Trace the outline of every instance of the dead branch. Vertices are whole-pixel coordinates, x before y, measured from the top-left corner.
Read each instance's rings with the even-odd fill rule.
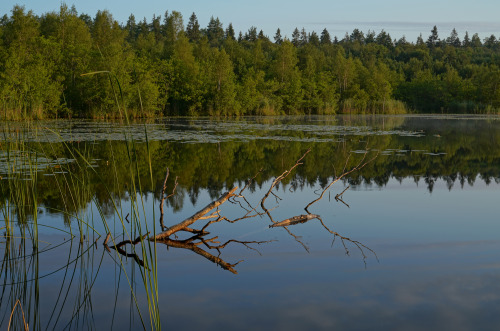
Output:
[[[167,168],[166,176],[165,177],[163,186],[161,195],[162,199],[161,197],[160,210],[162,216],[164,213],[163,207],[165,198],[165,192],[167,188],[167,182],[169,175],[169,168]]]
[[[209,204],[204,208],[185,220],[169,228],[161,233],[149,238],[149,240],[159,240],[164,239],[177,232],[180,231],[194,223],[209,212],[214,209],[226,202],[229,198],[233,196],[238,187],[235,187],[229,191],[223,194],[219,199],[214,201]]]
[[[304,208],[307,213],[310,213],[308,209],[310,206],[322,199],[324,195],[330,188],[330,187],[344,177],[356,171],[359,171],[369,163],[376,159],[377,155],[378,157],[378,151],[377,153],[374,157],[369,160],[365,162],[364,161],[368,152],[368,150],[367,149],[361,161],[349,171],[346,171],[346,166],[345,164],[343,172],[339,177],[335,176],[333,180],[328,184],[319,197],[311,202]]]
[[[248,180],[246,184],[241,190],[238,195],[241,196],[242,193],[252,182],[263,170],[263,168],[261,168],[253,177]]]
[[[207,235],[211,233],[203,230],[205,229],[200,230],[194,229],[187,227],[182,230],[183,231],[188,232],[199,235]]]
[[[269,228],[278,227],[282,227],[299,243],[303,246],[305,250],[309,253],[309,248],[306,244],[301,241],[299,236],[297,236],[291,232],[288,228],[288,226],[307,222],[308,221],[315,218],[320,219],[319,215],[313,214],[309,214],[305,215],[300,215],[289,218],[280,222],[269,225]]]
[[[298,224],[307,222],[308,221],[314,219],[319,218],[319,216],[315,214],[309,214],[305,215],[300,215],[289,218],[284,220],[280,222],[269,225],[269,228],[276,227],[281,227]]]
[[[350,185],[348,185],[341,193],[336,195],[335,198],[337,200],[341,199],[342,195],[350,188]]]
[[[349,204],[346,203],[342,198],[343,195],[346,190],[350,188],[350,186],[347,186],[341,193],[336,195],[335,198],[335,199],[338,203],[339,200],[341,202],[349,208],[350,208]]]
[[[271,193],[275,186],[278,184],[291,173],[293,169],[302,164],[300,161],[305,158],[305,156],[311,151],[310,147],[303,155],[302,157],[298,159],[294,165],[289,169],[284,171],[281,175],[275,178],[268,191],[262,199],[261,202],[261,206],[265,211],[264,203],[265,201]]]
[[[178,177],[175,178],[174,187],[171,194],[170,194],[166,196],[167,182],[169,175],[169,168],[167,168],[167,171],[164,182],[161,195],[160,210],[160,224],[162,231],[166,230],[167,228],[164,224],[164,201],[168,199],[174,195],[177,187],[178,185]]]
[[[302,164],[301,162],[305,157],[311,150],[310,147],[296,162],[290,169],[286,170],[279,176],[275,178],[275,179],[272,183],[269,189],[262,199],[260,204],[262,209],[263,209],[265,214],[269,217],[272,223],[276,223],[275,222],[272,217],[269,210],[266,208],[264,204],[269,195],[273,192],[272,191],[275,187],[277,185],[292,172],[293,169]],[[274,193],[272,194],[276,197],[277,197]]]

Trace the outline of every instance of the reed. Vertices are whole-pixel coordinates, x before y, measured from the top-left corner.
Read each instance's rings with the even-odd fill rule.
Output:
[[[36,129],[28,122],[22,129],[5,129],[1,143],[1,151],[5,156],[8,167],[2,177],[0,208],[3,221],[0,227],[4,230],[4,255],[1,272],[4,276],[4,289],[9,288],[7,301],[2,297],[3,311],[14,311],[15,306],[22,307],[31,329],[43,329],[39,314],[39,241],[39,228],[46,225],[39,223],[39,172],[42,167],[47,169],[59,191],[60,209],[50,210],[62,215],[69,230],[71,245],[78,248],[77,258],[79,262],[67,262],[67,275],[71,264],[78,265],[80,273],[72,316],[69,323],[75,323],[79,327],[91,325],[92,315],[91,293],[98,271],[93,271],[91,248],[105,233],[99,233],[97,227],[103,227],[111,236],[111,241],[116,245],[116,238],[121,234],[129,240],[156,232],[155,222],[147,221],[143,187],[153,185],[151,158],[148,142],[149,173],[150,183],[141,183],[141,170],[138,161],[143,155],[138,155],[135,141],[124,134],[126,139],[129,174],[128,182],[130,201],[129,206],[123,206],[121,200],[113,196],[111,187],[105,187],[104,193],[112,204],[113,217],[103,211],[90,182],[100,178],[101,174],[92,164],[92,148],[75,148],[60,137],[56,131],[50,131],[60,140],[56,143],[64,147],[62,153],[73,161],[69,163],[61,161],[61,149],[52,144],[29,143],[26,135]],[[154,242],[143,240],[132,250],[142,257],[143,267],[134,266],[128,271],[126,262],[120,254],[112,254],[121,273],[128,284],[134,308],[144,329],[161,329],[159,307],[156,247]],[[69,304],[67,300],[71,285],[61,291],[46,326],[61,323],[64,307]],[[148,313],[143,312],[136,294],[136,277],[140,278],[147,301]],[[17,329],[25,323],[15,313],[11,323],[13,329]],[[112,154],[110,162],[115,169],[115,185],[123,185],[116,171],[116,161]],[[40,163],[42,159],[54,160],[47,168]],[[126,214],[130,215],[130,223],[126,222]],[[5,309],[8,301],[12,309]],[[75,277],[76,269],[71,272]],[[6,325],[1,320],[0,325]]]

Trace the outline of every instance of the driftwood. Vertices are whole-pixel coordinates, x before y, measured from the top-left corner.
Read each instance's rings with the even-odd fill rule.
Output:
[[[167,238],[173,234],[186,228],[204,216],[209,212],[215,208],[216,208],[225,202],[235,194],[233,193],[237,190],[237,186],[230,190],[230,191],[223,194],[219,199],[214,201],[209,204],[204,208],[185,220],[169,228],[161,233],[156,235],[149,238],[149,240],[161,240]]]
[[[289,218],[280,222],[275,223],[271,225],[269,225],[269,228],[278,227],[283,227],[297,224],[304,223],[310,220],[319,218],[319,215],[313,214],[309,214],[305,215],[300,215]]]

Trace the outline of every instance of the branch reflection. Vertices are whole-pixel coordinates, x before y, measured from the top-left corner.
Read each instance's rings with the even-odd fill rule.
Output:
[[[281,182],[293,173],[294,169],[302,165],[310,150],[309,148],[292,166],[275,178],[264,195],[254,207],[250,201],[243,193],[256,177],[261,173],[262,169],[254,176],[248,180],[245,186],[237,193],[238,187],[234,187],[191,216],[180,222],[169,227],[164,225],[164,201],[173,196],[177,185],[177,177],[171,194],[166,195],[167,181],[171,170],[167,169],[161,196],[160,211],[161,215],[159,220],[162,232],[149,237],[149,241],[175,248],[187,249],[203,257],[224,269],[237,274],[235,267],[244,260],[231,263],[226,261],[221,257],[222,251],[230,244],[238,244],[259,252],[254,246],[272,242],[274,240],[250,241],[243,241],[231,239],[221,244],[218,236],[209,237],[209,228],[215,223],[221,222],[234,223],[255,217],[268,218],[270,222],[269,228],[284,228],[291,237],[301,245],[309,253],[309,248],[301,239],[301,237],[293,233],[288,227],[309,222],[315,219],[319,220],[324,229],[333,235],[332,247],[336,239],[340,239],[346,254],[350,255],[348,244],[354,245],[360,252],[366,266],[367,251],[371,253],[378,259],[376,253],[366,245],[336,232],[327,227],[320,215],[310,213],[309,208],[322,199],[327,191],[337,182],[347,175],[360,170],[375,159],[378,154],[366,161],[366,157],[369,153],[368,149],[357,164],[351,168],[347,169],[348,159],[340,175],[335,175],[332,180],[314,200],[310,202],[303,208],[307,213],[294,216],[279,222],[274,220],[273,214],[283,199],[279,197],[277,191]],[[133,241],[127,240],[111,247],[124,256],[133,258],[140,265],[144,267],[144,263],[135,252],[129,253],[122,248],[129,243],[133,247],[147,238],[147,234]],[[241,217],[230,217],[223,214],[222,206],[228,201],[234,206],[238,207],[243,212]],[[348,187],[335,196],[335,200],[349,207],[350,206],[341,199]],[[267,198],[272,195],[275,199],[275,207],[266,207]],[[177,235],[182,232],[192,234],[188,239],[179,239]],[[203,220],[210,220],[202,226],[195,228],[191,227]]]

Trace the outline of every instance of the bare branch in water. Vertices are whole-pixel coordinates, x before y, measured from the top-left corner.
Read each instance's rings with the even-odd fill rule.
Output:
[[[167,172],[165,178],[161,195],[160,210],[160,224],[162,231],[164,231],[168,228],[164,225],[164,202],[175,194],[176,189],[178,185],[178,177],[175,178],[174,187],[171,194],[167,195],[166,194],[167,186],[167,182],[169,175],[169,168],[167,168]]]
[[[228,200],[230,197],[234,196],[234,192],[238,189],[235,187],[229,191],[223,194],[219,199],[214,201],[209,204],[204,208],[185,220],[169,228],[161,233],[149,238],[149,240],[159,240],[164,239],[177,232],[180,231],[194,223],[213,209],[218,207]]]
[[[349,204],[347,204],[347,203],[343,201],[342,197],[345,192],[350,188],[350,185],[348,185],[341,193],[336,195],[335,198],[336,201],[340,201],[341,202],[349,208],[350,208]]]
[[[365,250],[368,250],[376,256],[375,252],[368,247],[357,241],[351,239],[329,229],[324,223],[320,216],[309,212],[307,208],[320,200],[333,184],[353,172],[361,169],[376,157],[365,162],[368,151],[367,149],[361,161],[350,170],[346,170],[349,158],[348,156],[342,173],[339,177],[335,174],[334,178],[322,191],[318,198],[310,203],[304,208],[308,214],[294,216],[279,222],[274,222],[271,212],[279,206],[280,197],[275,194],[274,190],[279,188],[280,183],[299,166],[310,151],[309,148],[291,167],[273,180],[269,188],[260,201],[261,211],[251,205],[243,193],[263,170],[261,168],[253,177],[248,180],[243,188],[236,194],[237,186],[224,194],[190,217],[179,223],[168,228],[163,225],[164,201],[174,195],[177,185],[177,177],[171,194],[166,196],[166,185],[169,174],[168,168],[163,187],[161,203],[160,205],[162,232],[147,239],[165,244],[169,247],[186,248],[219,265],[224,269],[236,274],[235,266],[242,261],[232,264],[220,259],[221,251],[231,243],[238,243],[261,254],[254,246],[273,241],[242,241],[231,239],[222,244],[218,240],[218,236],[210,238],[204,238],[208,233],[207,228],[213,224],[223,221],[233,223],[249,218],[267,215],[272,223],[268,228],[282,227],[309,253],[309,247],[302,241],[300,237],[291,232],[288,226],[305,223],[313,219],[318,219],[326,230],[333,235],[333,242],[339,237],[347,255],[351,254],[346,243],[350,242],[360,250],[364,261],[366,257]],[[238,206],[246,213],[238,218],[229,218],[223,215],[219,207],[227,201]],[[136,258],[133,254],[128,254],[120,248],[126,244],[135,244],[145,237],[130,241],[124,241],[113,247],[122,254]],[[176,233],[180,231],[189,232],[195,235],[190,238],[183,240],[173,240],[170,236],[177,238]],[[277,205],[268,210],[265,205],[266,200],[271,194],[275,197]],[[199,220],[209,220],[200,230],[189,227]],[[340,201],[349,207],[342,199],[343,194],[348,190],[349,186],[335,196],[336,201]],[[200,245],[204,245],[208,249],[214,249],[218,251],[218,257],[202,249]]]
[[[248,180],[246,184],[241,190],[238,194],[240,196],[241,196],[243,191],[245,191],[246,188],[247,190],[247,188],[253,181],[263,170],[263,168],[261,168],[253,177]]]
[[[322,199],[324,195],[330,188],[330,187],[344,177],[356,171],[359,171],[369,163],[373,161],[378,156],[378,152],[373,158],[365,162],[364,161],[368,152],[368,150],[367,149],[361,161],[349,171],[346,171],[347,163],[345,164],[343,172],[340,176],[335,176],[333,180],[326,186],[319,197],[311,202],[304,208],[307,213],[311,213],[308,209],[310,206]]]
[[[275,222],[272,217],[269,210],[266,208],[264,204],[269,195],[271,194],[273,189],[285,178],[291,173],[293,169],[302,164],[301,162],[305,157],[311,150],[312,149],[308,149],[296,162],[290,169],[284,171],[280,176],[276,177],[274,181],[272,183],[269,189],[262,199],[260,204],[262,209],[264,212],[269,218],[272,223],[276,223]],[[278,198],[274,193],[272,194],[277,198]]]
[[[312,219],[319,218],[319,216],[314,214],[308,214],[306,215],[300,215],[289,218],[280,222],[275,223],[271,225],[269,225],[270,228],[275,227],[281,227],[298,224],[307,222],[308,221]]]
[[[305,157],[311,150],[312,149],[308,149],[303,155],[302,157],[298,159],[294,165],[289,169],[284,171],[281,175],[275,178],[268,191],[264,196],[261,201],[261,205],[262,209],[267,210],[264,205],[265,200],[268,198],[269,194],[271,194],[273,189],[277,185],[292,172],[293,169],[302,164],[301,162]]]

